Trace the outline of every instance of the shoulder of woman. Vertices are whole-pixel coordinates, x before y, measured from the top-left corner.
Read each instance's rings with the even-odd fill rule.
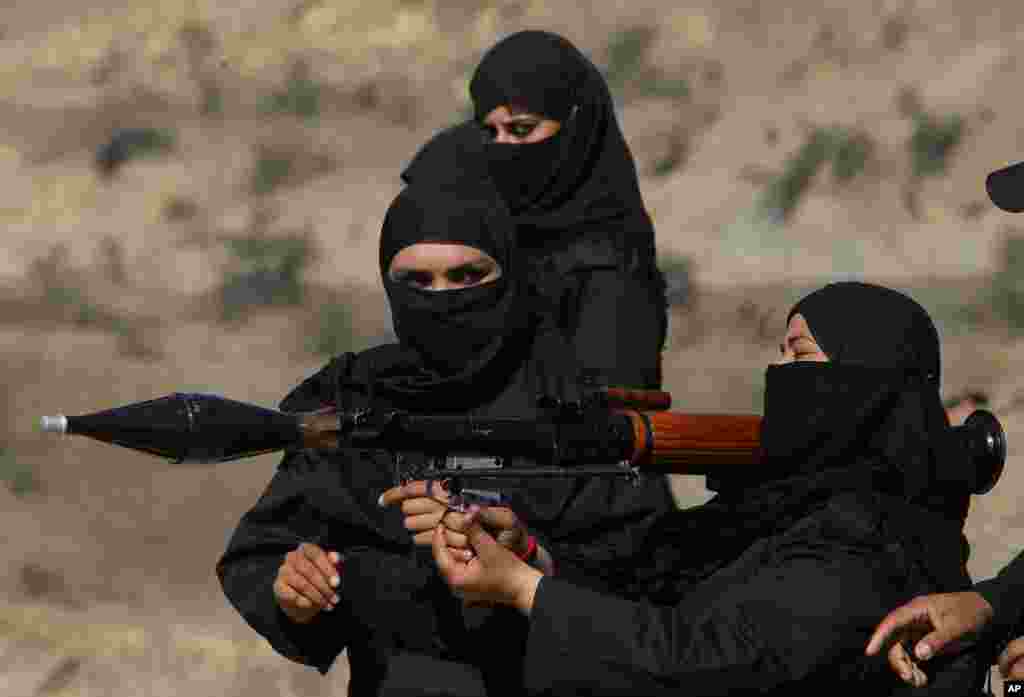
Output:
[[[401,179],[407,184],[420,177],[455,177],[460,176],[465,165],[465,160],[459,161],[468,153],[475,152],[481,141],[479,127],[471,120],[447,128],[437,133],[418,150],[401,174]]]
[[[350,352],[338,355],[292,389],[280,403],[279,408],[284,411],[305,411],[317,409],[334,403],[337,395],[338,378],[358,379],[359,375],[367,374],[374,357],[380,358],[387,354],[390,344],[354,353]]]

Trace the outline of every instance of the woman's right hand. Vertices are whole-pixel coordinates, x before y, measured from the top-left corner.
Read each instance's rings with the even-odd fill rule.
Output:
[[[321,610],[332,611],[340,600],[334,590],[340,585],[340,574],[341,556],[336,552],[327,552],[314,543],[303,543],[285,556],[273,585],[274,597],[282,611],[295,622],[301,624],[309,623]]]

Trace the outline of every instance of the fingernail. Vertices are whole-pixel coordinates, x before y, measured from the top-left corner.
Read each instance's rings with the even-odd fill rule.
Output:
[[[335,606],[337,604],[341,601],[340,600],[339,596],[335,594],[332,598],[332,602]]]
[[[925,643],[921,643],[916,648],[915,652],[918,658],[924,660],[929,658],[932,654],[931,646]]]
[[[378,507],[384,507],[384,494],[382,493],[379,497],[377,503]]]
[[[335,552],[331,552],[329,555],[329,559],[333,564],[337,564],[339,561],[339,555]]]
[[[330,581],[330,585],[335,588],[339,587],[340,581],[340,580],[339,576],[335,575],[331,577]]]

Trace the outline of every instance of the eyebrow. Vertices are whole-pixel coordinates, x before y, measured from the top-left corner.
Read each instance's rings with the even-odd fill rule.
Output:
[[[450,273],[460,271],[483,270],[489,270],[496,266],[496,262],[492,262],[486,258],[482,258],[477,260],[467,262],[445,269],[444,273]],[[392,270],[393,274],[398,275],[421,274],[432,274],[434,271],[412,267],[399,267]]]
[[[475,271],[488,270],[492,269],[494,265],[488,259],[480,259],[478,260],[464,263],[447,269],[446,273],[470,271]]]

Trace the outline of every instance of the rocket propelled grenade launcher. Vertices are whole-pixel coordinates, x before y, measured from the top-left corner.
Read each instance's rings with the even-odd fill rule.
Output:
[[[767,465],[760,448],[761,417],[755,415],[689,414],[668,411],[672,397],[666,392],[605,387],[592,389],[581,403],[552,405],[541,418],[476,418],[469,416],[414,414],[403,411],[374,409],[339,411],[330,406],[314,412],[288,413],[210,394],[180,393],[79,416],[48,416],[40,420],[43,431],[80,435],[155,455],[179,463],[218,463],[286,449],[353,447],[386,450],[394,455],[397,480],[451,480],[459,493],[464,479],[487,480],[557,477],[618,476],[636,477],[641,472],[723,476],[759,478]],[[979,409],[961,426],[952,428],[942,446],[959,448],[964,454],[965,470],[945,475],[977,495],[989,492],[1001,476],[1006,456],[1006,436],[993,414]],[[403,465],[402,452],[426,453],[428,465]],[[518,455],[537,464],[509,468],[504,460]]]

